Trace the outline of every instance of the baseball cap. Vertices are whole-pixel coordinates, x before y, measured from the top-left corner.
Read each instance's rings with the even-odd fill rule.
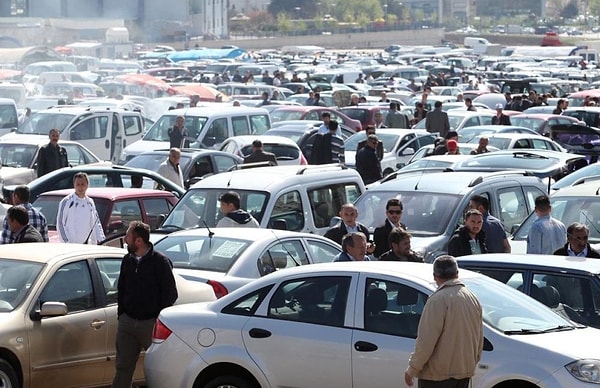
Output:
[[[495,109],[502,109],[504,108],[503,104],[499,103],[495,105]]]
[[[452,139],[447,141],[447,146],[448,150],[456,150],[458,147],[456,140],[455,140]]]

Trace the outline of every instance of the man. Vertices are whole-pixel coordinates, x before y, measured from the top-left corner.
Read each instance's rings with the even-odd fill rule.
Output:
[[[181,152],[179,148],[171,148],[167,159],[159,165],[157,172],[160,175],[181,187],[184,187],[184,180],[181,168],[179,164],[181,156]]]
[[[355,93],[352,93],[350,102],[348,106],[358,106],[359,104],[359,95]]]
[[[12,242],[15,243],[38,242],[44,242],[43,238],[36,228],[29,224],[29,219],[28,210],[22,206],[13,206],[7,210],[6,217],[10,230],[14,236]]]
[[[318,133],[324,134],[329,132],[329,123],[331,119],[331,116],[329,112],[323,112],[321,116],[323,123],[319,128],[318,131]]]
[[[75,192],[67,196],[60,201],[57,216],[57,228],[61,242],[72,243],[96,244],[102,242],[105,237],[93,199],[87,196],[86,192],[89,185],[89,178],[86,173],[80,172],[75,174],[73,180]]]
[[[405,129],[409,127],[407,118],[404,114],[399,111],[399,103],[391,102],[389,106],[389,110],[387,115],[385,119],[385,126],[388,128],[403,128]]]
[[[481,304],[472,292],[458,278],[458,267],[455,257],[444,255],[437,258],[433,264],[433,276],[438,288],[427,300],[419,322],[415,348],[409,359],[409,365],[405,373],[405,384],[411,388],[414,383],[413,378],[419,378],[419,388],[439,388],[444,387],[467,388],[480,360],[484,342]]]
[[[389,235],[389,245],[391,249],[384,253],[379,258],[380,261],[397,261],[420,262],[424,262],[423,258],[411,249],[411,234],[402,228],[397,227],[392,229]]]
[[[368,135],[366,146],[362,147],[356,154],[356,169],[359,173],[365,185],[378,181],[382,178],[381,165],[376,153],[379,141],[375,134]]]
[[[49,131],[49,136],[50,142],[40,148],[37,159],[37,176],[40,177],[55,170],[68,166],[67,150],[58,144],[60,133],[58,129],[54,128]]]
[[[243,164],[263,162],[269,162],[269,165],[274,166],[278,164],[275,154],[269,152],[265,152],[263,148],[263,144],[261,140],[257,139],[252,142],[252,153],[244,158]]]
[[[495,106],[496,110],[496,114],[492,118],[492,125],[511,125],[510,119],[507,115],[503,114],[503,104],[499,103]]]
[[[586,225],[578,222],[574,222],[567,227],[567,243],[562,247],[558,249],[554,252],[554,255],[566,256],[583,257],[600,259],[600,253],[592,248],[588,241],[589,241],[589,230]]]
[[[313,139],[310,154],[310,164],[317,164],[344,163],[344,152],[345,152],[343,139],[339,136],[337,134],[339,127],[337,120],[330,120],[328,124],[329,132],[324,134],[320,133],[316,133],[312,135]]]
[[[386,128],[384,121],[383,113],[380,111],[379,111],[374,114],[374,124],[373,124],[376,129],[382,128]]]
[[[457,141],[453,139],[450,139],[446,141],[446,145],[447,149],[446,155],[460,155],[460,152]]]
[[[438,138],[442,140],[433,144],[436,144],[433,153],[435,155],[443,155],[447,154],[449,150],[448,143],[449,141],[453,141],[457,144],[456,145],[458,149],[458,133],[455,131],[449,131],[446,136],[444,140],[444,138]]]
[[[262,95],[262,102],[257,105],[260,106],[270,105],[271,103],[269,99],[269,97],[270,97],[268,92],[263,92]]]
[[[483,230],[485,234],[488,253],[510,253],[512,250],[503,225],[501,221],[495,217],[489,214],[489,199],[485,196],[479,195],[475,195],[471,197],[469,204],[469,209],[475,209],[482,213],[483,217]]]
[[[131,387],[133,376],[140,351],[150,346],[154,324],[161,310],[174,304],[177,299],[178,294],[170,260],[160,252],[154,250],[153,244],[149,241],[150,226],[140,221],[132,221],[129,225],[125,238],[128,253],[124,257],[121,263],[120,272],[117,285],[118,295],[118,325],[116,337],[116,348],[115,373],[112,384],[112,388],[127,388]]]
[[[427,113],[426,118],[426,130],[431,133],[439,132],[439,136],[446,137],[447,133],[451,130],[447,113],[442,110],[442,101],[436,101],[434,105],[434,110]]]
[[[488,137],[482,135],[479,139],[478,143],[478,147],[472,150],[470,154],[473,155],[481,154],[490,152],[487,147],[489,145],[489,141]]]
[[[387,93],[384,91],[383,90],[380,94],[381,99],[377,102],[382,103],[390,103],[390,99],[387,98]]]
[[[185,118],[182,116],[177,116],[176,121],[174,126],[168,129],[168,134],[170,141],[170,148],[189,148],[189,138],[189,133],[185,125]]]
[[[368,137],[368,136],[372,135],[376,135],[376,130],[374,126],[372,125],[367,125],[365,129],[365,133],[366,135],[365,139],[358,142],[357,146],[356,153],[361,149],[367,145]],[[378,140],[378,143],[376,149],[376,154],[379,161],[381,161],[383,157],[384,150],[383,146],[383,142],[382,142]]]
[[[456,257],[476,254],[487,253],[486,237],[483,228],[483,215],[479,210],[473,209],[469,209],[465,216],[464,224],[458,228],[450,239],[448,247],[448,254]]]
[[[470,97],[466,97],[464,101],[467,111],[476,111],[476,109],[473,105],[472,103],[472,99]]]
[[[527,253],[542,254],[552,254],[566,243],[566,239],[567,231],[564,225],[561,221],[551,217],[551,204],[548,196],[541,195],[535,198],[535,211],[537,218],[531,226],[527,239]]]
[[[342,240],[345,235],[352,232],[360,232],[367,236],[369,235],[368,227],[356,222],[358,215],[358,211],[354,205],[350,203],[345,203],[341,208],[339,212],[340,222],[326,232],[324,236],[340,244],[342,243]]]
[[[31,205],[30,200],[30,191],[28,186],[24,185],[18,185],[12,193],[12,199],[11,203],[15,206],[21,206],[28,210],[28,222],[40,233],[43,242],[49,242],[48,231],[48,227],[46,217],[38,210]],[[4,219],[2,233],[0,237],[0,244],[6,244],[14,242],[14,236],[6,218]]]
[[[361,232],[351,232],[343,236],[341,243],[342,247],[342,252],[335,256],[333,262],[367,261],[370,261],[367,255],[367,249],[368,247],[366,235]]]
[[[379,257],[384,253],[390,250],[389,235],[394,228],[399,228],[406,229],[406,226],[400,221],[403,210],[403,204],[398,198],[390,198],[386,204],[386,219],[383,224],[375,229],[373,235],[375,246],[374,256]]]
[[[238,193],[231,191],[222,194],[219,198],[220,205],[220,209],[224,217],[217,222],[217,227],[236,227],[259,228],[259,224],[255,218],[249,213],[241,208],[241,201]]]

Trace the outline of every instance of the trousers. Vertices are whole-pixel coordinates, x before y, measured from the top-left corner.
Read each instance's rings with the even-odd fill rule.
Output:
[[[470,378],[460,379],[452,379],[445,380],[439,381],[426,380],[418,379],[418,387],[421,388],[469,388]]]

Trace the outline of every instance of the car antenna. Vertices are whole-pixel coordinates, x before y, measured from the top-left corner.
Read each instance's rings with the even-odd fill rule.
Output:
[[[284,243],[277,235],[273,229],[271,229],[271,232],[275,237],[278,243],[280,243],[282,247],[286,252],[286,253],[294,262],[296,266],[300,266],[302,264],[298,263],[298,262],[287,248]]]
[[[421,174],[420,174],[418,179],[415,185],[414,190],[415,191],[419,190],[418,189],[418,184],[419,184],[421,179],[422,179],[424,172],[424,170],[421,170]]]
[[[211,230],[205,220],[203,219],[202,221],[208,232],[209,242],[209,248],[212,248],[212,239],[215,233]]]
[[[581,213],[589,224],[590,225],[591,225],[594,230],[599,234],[600,234],[600,231],[589,218],[587,214],[586,213],[582,211]]]

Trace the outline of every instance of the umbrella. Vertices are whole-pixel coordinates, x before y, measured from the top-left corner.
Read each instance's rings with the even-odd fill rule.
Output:
[[[190,97],[196,95],[200,97],[200,101],[213,102],[217,101],[217,96],[221,96],[220,101],[225,102],[229,101],[229,97],[222,92],[209,86],[202,84],[187,84],[173,87],[177,94],[184,95]]]
[[[115,77],[116,80],[123,82],[142,86],[169,93],[170,94],[176,94],[171,85],[160,79],[150,75],[146,74],[130,73],[132,74],[126,74]]]
[[[22,71],[18,70],[10,69],[0,69],[0,79],[15,79],[21,76],[22,76]]]

